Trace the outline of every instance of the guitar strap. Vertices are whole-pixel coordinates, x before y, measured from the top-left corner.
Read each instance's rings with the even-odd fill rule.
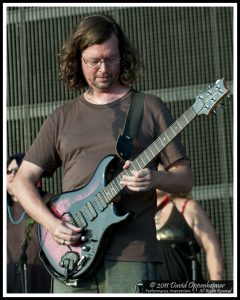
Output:
[[[116,150],[119,156],[124,160],[128,160],[130,157],[132,153],[133,146],[132,144],[138,128],[140,121],[143,109],[144,100],[145,94],[138,91],[134,90],[133,91],[133,95],[128,111],[125,121],[124,127],[122,135],[119,135],[116,146]]]

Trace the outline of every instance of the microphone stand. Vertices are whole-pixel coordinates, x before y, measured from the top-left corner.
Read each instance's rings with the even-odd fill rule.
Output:
[[[31,237],[30,233],[35,223],[35,221],[31,218],[29,218],[26,223],[25,236],[25,237],[22,244],[21,245],[21,253],[19,259],[19,269],[21,277],[21,279],[22,289],[24,293],[28,293],[28,278],[27,273],[28,269],[27,258],[26,249],[27,251],[28,244],[31,239]]]
[[[197,257],[195,249],[192,241],[189,241],[189,244],[192,255],[191,257],[192,261],[192,280],[195,281],[197,280]]]
[[[27,256],[26,251],[28,244],[28,240],[26,237],[21,247],[22,252],[19,258],[19,262],[18,262],[21,279],[22,290],[24,293],[28,293],[28,286],[27,269]]]
[[[186,255],[183,250],[182,250],[174,243],[170,246],[179,252],[183,256],[188,259],[191,259],[191,266],[192,276],[192,280],[195,281],[197,280],[197,257],[193,242],[194,241],[189,241],[188,244],[190,248],[191,253],[192,255],[190,256]]]

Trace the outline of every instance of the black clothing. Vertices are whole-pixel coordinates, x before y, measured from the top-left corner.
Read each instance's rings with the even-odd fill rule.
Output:
[[[37,235],[37,225],[25,212],[19,203],[12,201],[10,195],[7,194],[8,201],[7,214],[7,293],[24,293],[26,288],[28,293],[50,293],[51,281],[51,277],[43,265],[39,257],[39,252],[40,248]],[[30,240],[26,239],[26,233],[29,231]],[[39,189],[40,196],[44,196],[44,192]],[[24,284],[24,278],[27,278],[27,284]],[[26,267],[26,273],[24,270],[24,263]]]
[[[173,206],[172,211],[167,221],[162,228],[157,231],[157,237],[159,241],[159,250],[161,254],[163,263],[162,268],[162,280],[178,281],[182,281],[191,280],[194,278],[197,280],[203,280],[200,263],[197,260],[197,255],[200,251],[200,248],[195,239],[192,229],[191,229],[183,216],[175,206],[173,201]],[[196,263],[196,273],[192,270],[195,268]]]

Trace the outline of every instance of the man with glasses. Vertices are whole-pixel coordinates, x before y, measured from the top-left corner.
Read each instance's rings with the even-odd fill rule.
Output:
[[[43,174],[52,175],[58,167],[62,167],[62,192],[73,191],[84,188],[88,185],[99,165],[106,156],[116,154],[116,142],[123,129],[129,105],[135,92],[132,86],[142,71],[142,61],[138,52],[131,44],[116,21],[108,16],[94,15],[83,18],[64,44],[60,53],[60,68],[59,77],[71,88],[82,91],[81,95],[58,108],[47,118],[27,154],[15,180],[14,189],[22,204],[33,218],[51,233],[52,239],[56,245],[70,249],[67,258],[59,263],[63,266],[68,264],[67,259],[72,255],[71,264],[75,263],[75,254],[71,250],[73,245],[84,239],[83,227],[56,217],[42,202],[33,185]],[[115,227],[104,252],[103,258],[92,274],[84,278],[62,281],[54,278],[53,292],[59,293],[134,293],[138,282],[144,280],[157,280],[160,267],[160,259],[157,245],[154,218],[156,206],[156,188],[170,192],[189,192],[193,185],[193,176],[184,149],[177,137],[145,168],[123,176],[120,183],[123,188],[120,199],[115,206],[120,213],[131,211],[135,214],[133,220]],[[145,95],[143,114],[136,136],[130,161],[126,161],[123,168],[128,169],[132,161],[154,141],[173,121],[168,108],[157,96]],[[100,213],[98,207],[90,205],[88,213]],[[157,166],[160,161],[167,171],[158,171]],[[76,264],[75,269],[82,266],[82,258]],[[84,221],[88,216],[81,216]]]

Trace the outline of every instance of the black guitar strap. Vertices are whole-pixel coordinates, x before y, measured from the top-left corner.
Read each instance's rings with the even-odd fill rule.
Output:
[[[133,95],[132,100],[129,106],[128,112],[126,118],[122,135],[119,135],[117,142],[116,149],[119,156],[124,160],[126,160],[130,158],[132,152],[133,146],[132,144],[138,128],[142,113],[143,109],[144,97],[145,96],[143,93],[133,90]]]

